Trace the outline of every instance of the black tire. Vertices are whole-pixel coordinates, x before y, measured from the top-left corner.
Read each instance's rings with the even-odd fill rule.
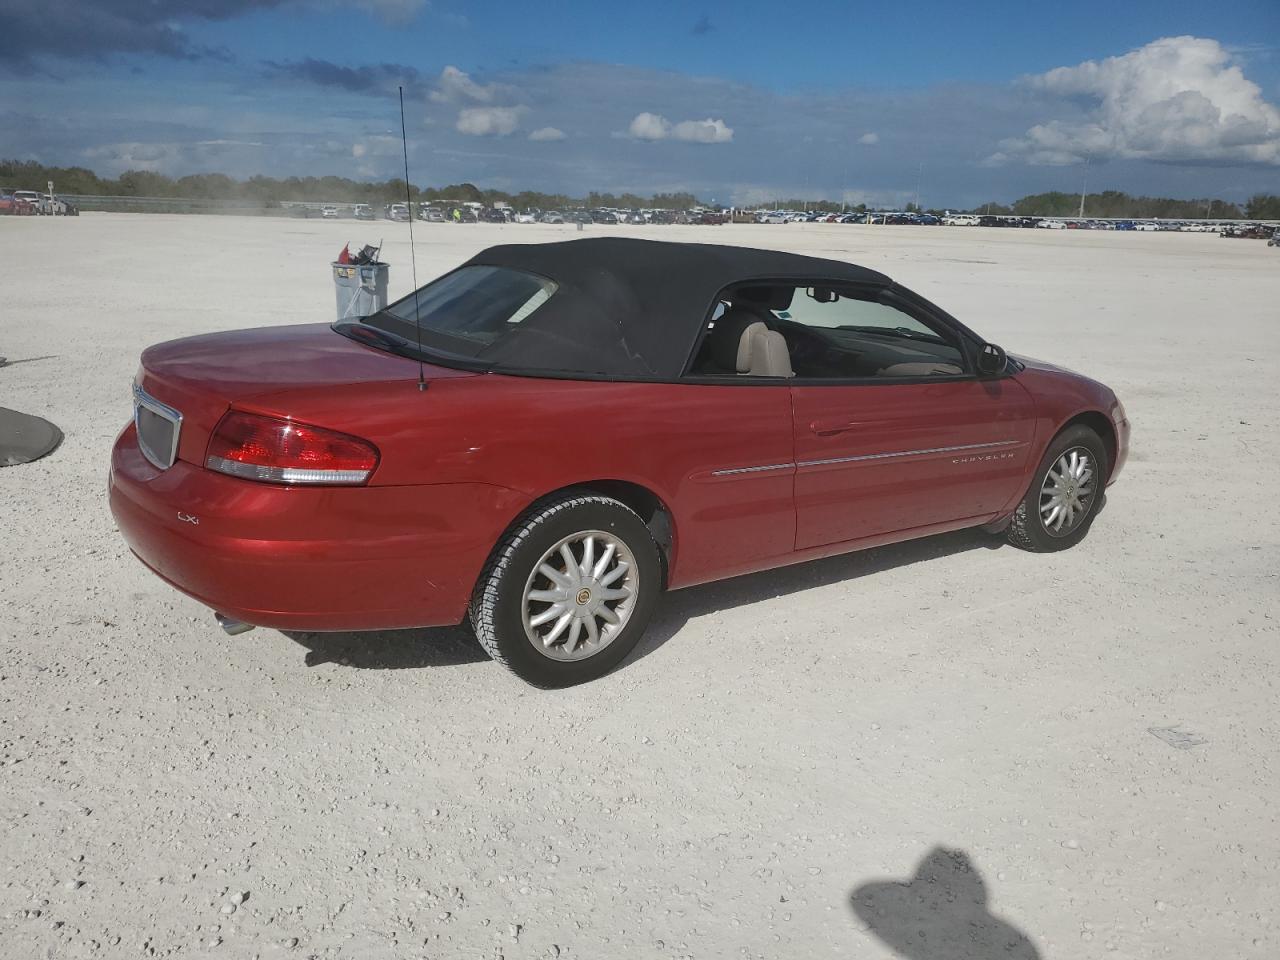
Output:
[[[587,491],[570,492],[537,502],[507,530],[493,551],[477,583],[469,609],[470,621],[478,641],[492,658],[532,685],[547,688],[565,687],[595,679],[615,668],[634,648],[647,627],[662,588],[663,571],[659,549],[644,521],[633,510],[616,500]],[[571,661],[555,660],[542,653],[524,629],[524,586],[546,552],[566,537],[590,530],[607,532],[622,541],[634,559],[639,584],[631,614],[615,637],[598,651],[584,659]]]
[[[1080,542],[1087,534],[1103,501],[1106,481],[1109,476],[1110,465],[1106,447],[1101,438],[1091,429],[1083,425],[1075,425],[1061,432],[1050,443],[1032,478],[1030,486],[1016,510],[1006,531],[1006,537],[1013,546],[1032,552],[1054,552],[1070,548]],[[1076,448],[1083,448],[1093,457],[1097,473],[1092,494],[1089,499],[1083,517],[1068,532],[1056,535],[1046,526],[1040,511],[1041,490],[1049,470],[1063,455]]]

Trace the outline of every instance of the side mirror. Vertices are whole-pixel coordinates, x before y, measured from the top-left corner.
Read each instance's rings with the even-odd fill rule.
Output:
[[[990,343],[984,343],[979,350],[977,361],[977,370],[979,375],[987,377],[996,376],[1004,372],[1007,365],[1007,354],[1000,346]]]

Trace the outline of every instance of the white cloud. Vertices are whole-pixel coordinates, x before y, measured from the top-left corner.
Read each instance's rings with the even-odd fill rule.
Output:
[[[359,159],[365,156],[367,149],[365,145],[360,143],[354,143],[351,149],[353,159]]]
[[[875,145],[879,143],[880,139],[878,133],[872,132],[868,132],[859,137],[858,143],[864,145]]]
[[[460,111],[455,125],[457,130],[464,134],[476,136],[506,136],[515,131],[519,125],[520,118],[527,108],[520,106],[515,107],[477,107],[465,108]]]
[[[672,130],[672,136],[679,140],[702,143],[721,143],[730,141],[733,137],[733,129],[727,126],[722,119],[714,119],[708,118],[704,120],[688,120],[675,124]]]
[[[629,127],[629,133],[633,138],[647,140],[657,140],[664,139],[669,135],[671,124],[661,116],[643,111],[633,119]]]
[[[661,115],[646,112],[642,112],[632,120],[628,132],[632,138],[644,140],[660,140],[670,138],[689,142],[708,143],[729,142],[733,137],[733,129],[727,126],[722,119],[686,120],[673,124]]]
[[[433,102],[448,103],[470,102],[491,103],[500,88],[497,84],[480,84],[473,80],[467,73],[452,65],[446,65],[429,97]]]
[[[1246,78],[1230,52],[1215,40],[1186,36],[1161,39],[1121,56],[1052,70],[1027,81],[1033,89],[1058,98],[1084,100],[1089,106],[1087,116],[1076,120],[1052,120],[1030,127],[1024,136],[1000,143],[1000,150],[986,159],[990,166],[1016,156],[1034,164],[1070,164],[1088,157],[1178,162],[1204,162],[1280,164],[1280,109],[1263,98],[1260,88]]]
[[[534,130],[529,134],[528,139],[532,141],[556,141],[566,139],[566,134],[561,130],[552,126],[547,126]]]

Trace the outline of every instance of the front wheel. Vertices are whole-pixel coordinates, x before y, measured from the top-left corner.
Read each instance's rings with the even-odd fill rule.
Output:
[[[536,503],[505,535],[493,552],[477,584],[470,607],[470,620],[478,640],[491,657],[531,684],[543,687],[564,687],[597,678],[612,669],[632,651],[648,624],[663,581],[659,549],[643,520],[620,501],[584,491]]]
[[[1109,471],[1108,454],[1101,438],[1088,427],[1078,425],[1064,430],[1050,443],[1027,492],[1014,514],[1007,531],[1007,538],[1012,545],[1034,552],[1051,552],[1066,549],[1080,542],[1087,533],[1099,509]]]

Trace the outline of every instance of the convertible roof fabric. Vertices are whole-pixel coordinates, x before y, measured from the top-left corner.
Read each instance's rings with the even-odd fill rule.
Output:
[[[546,244],[514,244],[491,247],[464,264],[507,267],[534,273],[555,281],[559,289],[544,305],[476,357],[501,370],[576,374],[613,379],[675,379],[680,376],[716,297],[727,286],[741,282],[779,280],[827,280],[887,285],[892,281],[877,272],[847,263],[767,250],[698,243],[682,243],[615,237],[601,237]]]
[[[0,466],[12,466],[36,460],[52,452],[62,442],[63,434],[55,425],[41,418],[0,407]]]

